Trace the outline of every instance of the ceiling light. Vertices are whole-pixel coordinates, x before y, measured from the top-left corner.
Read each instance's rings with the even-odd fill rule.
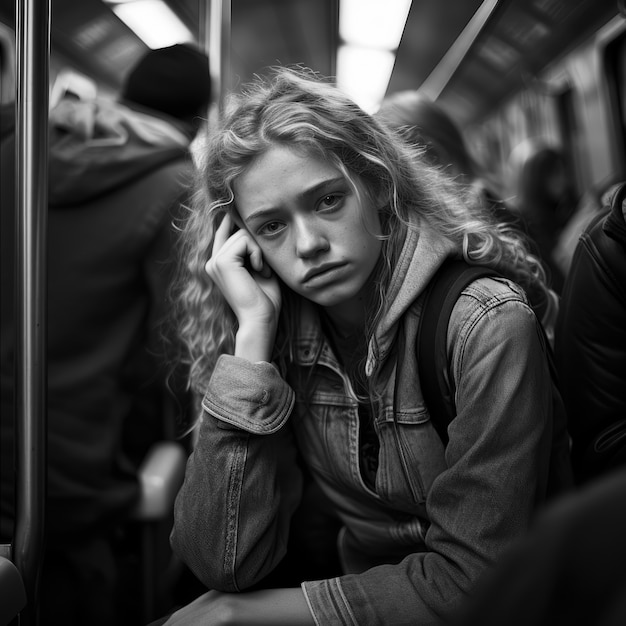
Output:
[[[153,49],[165,47],[179,43],[193,42],[195,38],[189,30],[169,7],[161,0],[105,0],[106,4],[109,4],[113,12],[149,47]]]
[[[340,0],[339,33],[343,43],[358,45],[365,47],[393,50],[397,49],[402,35],[412,0]]]
[[[411,5],[411,0],[340,0],[339,33],[342,44],[338,49],[337,62],[337,85],[348,94],[366,111],[372,113],[376,111],[386,92],[395,61],[395,54],[399,46]]]
[[[337,86],[347,94],[364,110],[369,113],[374,113],[378,108],[385,94],[396,56],[390,51],[362,47],[351,45],[344,45],[339,47],[337,55]]]

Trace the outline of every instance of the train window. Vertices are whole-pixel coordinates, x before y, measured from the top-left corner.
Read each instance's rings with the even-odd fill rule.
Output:
[[[622,31],[620,35],[608,44],[605,49],[605,64],[609,97],[609,101],[612,123],[616,125],[616,131],[615,136],[617,155],[622,172],[626,171],[626,31]]]
[[[582,141],[580,125],[578,123],[574,99],[574,92],[571,87],[567,87],[556,96],[557,115],[559,127],[560,142],[566,162],[567,169],[570,174],[570,178],[575,185],[578,192],[580,192],[579,185],[581,178],[581,172],[578,170],[576,156],[578,152],[578,145]]]

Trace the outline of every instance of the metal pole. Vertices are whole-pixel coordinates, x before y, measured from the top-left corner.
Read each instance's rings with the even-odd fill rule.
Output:
[[[209,43],[210,21],[209,0],[198,0],[198,40],[200,46],[207,54],[210,53]]]
[[[220,116],[223,112],[226,96],[231,87],[230,78],[231,69],[230,64],[231,30],[232,9],[231,0],[211,0],[209,27],[210,31],[208,46],[210,62],[210,70],[214,88],[218,96],[218,105]]]
[[[29,605],[20,617],[25,623],[36,624],[39,576],[43,550],[46,477],[46,432],[47,378],[46,355],[46,267],[48,120],[50,35],[50,0],[16,0],[17,80],[16,160],[17,240],[17,274],[16,451],[17,461],[16,514],[13,559],[23,578]]]
[[[484,0],[466,26],[438,64],[416,91],[433,100],[437,100],[452,77],[463,59],[476,40],[478,36],[493,17],[502,0]]]

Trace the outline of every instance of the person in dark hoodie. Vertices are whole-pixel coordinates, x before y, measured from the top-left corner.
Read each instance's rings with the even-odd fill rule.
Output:
[[[41,624],[123,624],[115,613],[117,576],[112,540],[139,496],[137,464],[153,442],[167,436],[167,417],[185,409],[168,387],[167,342],[168,291],[175,262],[175,221],[187,196],[194,169],[189,148],[207,114],[212,95],[207,55],[187,44],[149,51],[127,75],[119,101],[65,97],[51,110],[49,128],[48,331],[48,454],[47,545],[41,584]],[[13,409],[8,389],[13,347],[2,345],[2,536],[10,535],[12,515],[12,455],[10,447]],[[12,234],[2,230],[3,261],[13,247]],[[10,156],[15,137],[3,141],[3,155]],[[3,340],[12,334],[6,331],[3,301]],[[2,213],[9,211],[3,200]]]

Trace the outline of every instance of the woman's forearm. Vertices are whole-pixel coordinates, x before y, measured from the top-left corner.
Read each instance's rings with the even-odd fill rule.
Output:
[[[315,624],[303,592],[300,588],[289,588],[285,589],[271,589],[252,592],[233,597],[233,601],[237,604],[236,616],[241,618],[241,623],[253,626],[314,626]]]
[[[173,614],[164,626],[196,626],[209,624],[216,626],[231,624],[240,624],[244,626],[316,626],[309,609],[304,594],[300,588],[273,589],[244,593],[223,593],[215,591],[209,591]]]
[[[291,517],[301,498],[301,474],[298,468],[293,435],[287,422],[293,405],[293,393],[273,366],[267,363],[254,364],[239,358],[223,355],[218,361],[203,401],[205,413],[199,427],[197,440],[187,465],[184,482],[177,496],[171,542],[176,553],[208,588],[231,592],[243,591],[259,582],[281,561],[285,554]]]

